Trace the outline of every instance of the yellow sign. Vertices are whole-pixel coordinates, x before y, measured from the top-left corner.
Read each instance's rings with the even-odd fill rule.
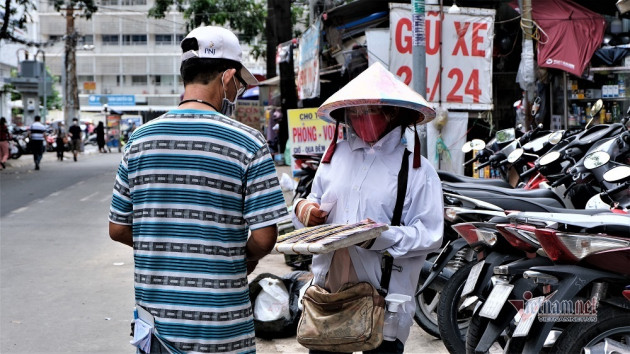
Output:
[[[96,90],[96,82],[92,81],[85,81],[87,82],[83,82],[83,89],[88,91],[92,91]]]
[[[297,154],[323,154],[330,143],[335,133],[335,124],[325,122],[316,116],[317,108],[307,108],[303,109],[295,109],[287,111],[288,115],[289,143],[291,150],[292,169],[294,173],[300,170],[300,166],[296,165],[294,155]],[[343,139],[342,130],[340,127],[338,140]]]

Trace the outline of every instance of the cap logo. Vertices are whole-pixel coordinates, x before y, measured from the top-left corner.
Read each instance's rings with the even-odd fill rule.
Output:
[[[216,49],[212,47],[214,47],[214,43],[211,41],[210,41],[207,48],[204,49],[205,53],[206,54],[210,54],[215,55],[216,51]]]

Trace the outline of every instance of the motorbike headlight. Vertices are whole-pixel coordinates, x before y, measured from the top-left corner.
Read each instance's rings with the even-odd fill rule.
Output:
[[[601,151],[596,151],[586,156],[584,160],[584,167],[590,170],[601,166],[606,164],[610,160],[610,156],[607,152]]]
[[[556,151],[552,151],[544,155],[539,159],[539,163],[541,166],[545,166],[550,164],[559,159],[561,155],[560,154],[560,153]]]

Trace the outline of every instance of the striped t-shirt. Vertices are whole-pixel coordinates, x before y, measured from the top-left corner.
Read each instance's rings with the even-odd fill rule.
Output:
[[[245,249],[249,229],[256,229],[276,224],[287,215],[287,208],[278,181],[275,168],[262,134],[255,130],[215,112],[192,110],[176,110],[141,126],[130,137],[117,173],[109,219],[113,223],[132,225],[133,233],[135,271],[134,278],[136,302],[155,316],[157,336],[175,352],[231,352],[242,353],[255,351],[255,335],[246,274]]]

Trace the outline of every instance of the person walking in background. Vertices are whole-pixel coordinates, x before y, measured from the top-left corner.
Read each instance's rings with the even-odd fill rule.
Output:
[[[35,170],[40,170],[40,163],[42,159],[45,150],[44,146],[44,142],[46,135],[46,126],[41,123],[41,116],[34,116],[34,123],[30,125],[29,136],[29,143],[31,151],[33,154],[35,166]]]
[[[56,149],[58,161],[63,161],[65,146],[68,141],[68,135],[64,124],[62,120],[60,123],[59,121],[56,131]]]
[[[81,135],[82,137],[82,132],[77,118],[73,118],[73,124],[69,129],[69,133],[71,134],[72,146],[73,158],[75,162],[77,161],[77,157],[79,152],[80,152],[82,140]]]
[[[99,121],[99,122],[94,131],[95,131],[97,140],[97,144],[99,149],[99,152],[103,153],[107,152],[105,148],[105,134],[104,125],[102,121]]]
[[[10,154],[9,145],[9,141],[11,140],[11,136],[8,129],[6,122],[7,122],[5,117],[1,117],[0,120],[0,164],[4,170],[6,167],[5,163],[8,159]]]
[[[229,118],[238,97],[248,86],[259,83],[242,64],[240,43],[233,33],[221,27],[208,26],[195,29],[181,42],[183,52],[180,70],[185,90],[178,108],[141,126],[132,134],[124,150],[115,183],[109,217],[109,234],[112,239],[134,248],[135,288],[136,309],[155,324],[152,333],[150,348],[144,347],[141,352],[232,352],[252,352],[256,350],[252,309],[249,297],[247,274],[254,270],[258,261],[272,250],[277,237],[277,223],[287,216],[287,209],[265,138],[256,130]]]

